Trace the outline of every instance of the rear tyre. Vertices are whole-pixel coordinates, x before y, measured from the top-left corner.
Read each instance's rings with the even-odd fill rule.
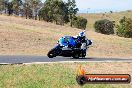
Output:
[[[85,58],[86,54],[86,51],[82,51],[82,58]]]
[[[74,58],[78,59],[80,55],[77,53],[76,52],[73,56],[73,58]]]

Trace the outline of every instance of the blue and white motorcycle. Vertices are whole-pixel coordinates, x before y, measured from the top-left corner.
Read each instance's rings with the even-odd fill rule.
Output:
[[[82,44],[82,42],[79,38],[75,38],[71,36],[65,36],[61,38],[60,38],[56,46],[48,52],[47,56],[50,58],[52,58],[58,56],[71,57],[75,58],[79,58],[80,57],[85,58],[87,49],[87,47],[88,49],[91,44],[92,46],[92,41],[87,39],[88,40],[85,40]]]

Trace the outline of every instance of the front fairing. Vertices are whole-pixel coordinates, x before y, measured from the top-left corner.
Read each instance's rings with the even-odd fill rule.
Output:
[[[60,48],[59,45],[60,44],[56,44],[54,47],[54,49],[56,49]]]
[[[65,36],[61,38],[60,38],[58,43],[62,46],[70,46],[68,45],[75,46],[76,44],[76,43],[74,38],[70,36]]]

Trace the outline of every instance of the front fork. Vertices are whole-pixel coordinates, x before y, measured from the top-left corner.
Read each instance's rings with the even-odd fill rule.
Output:
[[[56,51],[56,54],[59,56],[61,54],[62,50],[61,48],[62,48],[59,44],[54,47]]]
[[[79,56],[84,57],[86,56],[86,52],[87,48],[88,48],[86,43],[82,43],[81,48],[81,55]]]

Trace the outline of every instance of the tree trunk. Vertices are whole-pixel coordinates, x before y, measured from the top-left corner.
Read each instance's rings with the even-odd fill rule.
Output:
[[[26,16],[26,20],[28,16],[27,14],[27,10],[26,8],[25,14]]]
[[[72,17],[71,19],[70,25],[72,28]]]
[[[70,25],[72,28],[72,15],[70,15],[70,22],[71,20]]]

